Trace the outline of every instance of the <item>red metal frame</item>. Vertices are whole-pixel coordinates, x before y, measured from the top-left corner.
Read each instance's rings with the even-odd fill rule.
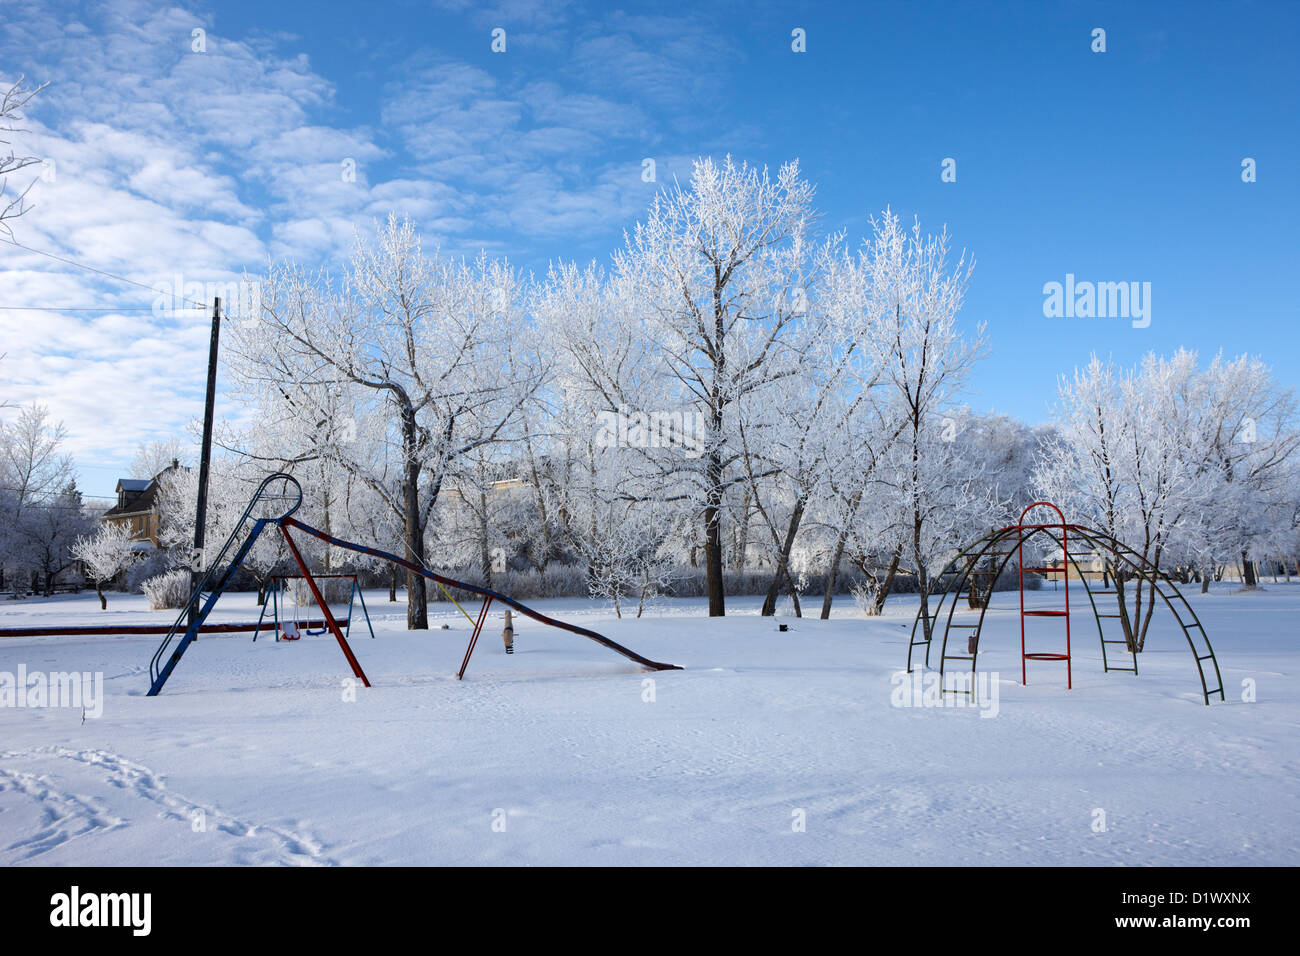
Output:
[[[458,673],[458,680],[462,679],[470,659],[487,618],[488,611],[493,599],[491,596],[485,598],[469,642],[462,664]]]
[[[11,637],[159,635],[170,633],[171,627],[164,625],[98,625],[94,626],[67,626],[20,628],[0,628],[0,639]],[[234,623],[202,624],[196,632],[202,634],[221,634],[253,632],[259,629],[258,622],[248,623]],[[324,620],[307,620],[303,626],[317,628],[325,626]],[[346,626],[349,619],[343,619],[339,624]]]
[[[1068,555],[1067,525],[1062,511],[1054,504],[1044,501],[1038,501],[1029,505],[1022,511],[1017,526],[1017,559],[1019,575],[1021,637],[1022,651],[1022,685],[1027,685],[1026,661],[1030,660],[1043,661],[1064,661],[1067,666],[1067,689],[1072,689],[1071,637],[1070,631]],[[1061,571],[1064,581],[1064,610],[1025,610],[1024,575],[1026,571],[1042,573],[1057,572],[1056,568],[1026,568],[1023,559],[1024,530],[1050,528],[1061,529],[1062,563]],[[1064,654],[1043,652],[1026,653],[1025,617],[1064,617],[1066,632],[1066,650]],[[1048,507],[1055,511],[1060,518],[1060,524],[1041,524],[1025,525],[1024,520],[1025,514],[1038,507]]]
[[[290,516],[278,519],[281,526],[297,528],[321,540],[340,548],[379,558],[436,582],[448,588],[453,588],[480,595],[485,599],[505,604],[516,612],[537,622],[585,637],[610,649],[649,670],[681,670],[680,666],[650,660],[592,630],[549,617],[507,596],[481,586],[460,581],[435,573],[424,566],[385,551],[337,538],[303,523]],[[478,636],[473,636],[461,672],[461,676]],[[475,630],[481,632],[484,620],[482,616]]]
[[[291,536],[286,526],[282,522],[279,526],[288,546],[324,616],[327,625],[335,637],[351,667],[355,676],[360,679],[365,687],[369,688],[371,685],[354,655],[345,637]]]

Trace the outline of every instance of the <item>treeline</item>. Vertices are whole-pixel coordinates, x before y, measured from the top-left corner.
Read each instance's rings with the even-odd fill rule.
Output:
[[[1014,520],[1026,503],[1048,497],[1076,521],[1110,532],[1159,567],[1208,581],[1233,564],[1250,580],[1263,559],[1293,562],[1300,547],[1300,484],[1294,399],[1257,359],[1154,354],[1130,370],[1097,360],[1062,379],[1055,419],[1042,427],[973,412],[963,402],[970,375],[989,348],[984,328],[958,320],[975,263],[952,249],[947,233],[930,234],[885,210],[858,240],[818,232],[812,189],[792,162],[774,175],[728,160],[698,162],[689,183],[663,191],[606,265],[557,263],[540,279],[484,254],[468,262],[425,247],[411,223],[392,217],[336,271],[273,262],[260,286],[260,310],[228,324],[223,343],[231,398],[244,406],[220,435],[207,540],[218,543],[262,475],[291,471],[308,492],[302,518],[336,535],[377,545],[434,568],[528,596],[595,595],[632,614],[663,593],[705,595],[711,615],[724,614],[730,593],[762,594],[765,614],[787,600],[796,612],[829,614],[834,596],[850,590],[867,613],[879,613],[891,590],[914,589],[926,603],[937,571],[961,545]],[[163,504],[164,553],[187,563],[195,478],[182,469],[170,476]],[[258,582],[287,565],[270,537],[249,557],[249,574]],[[414,574],[406,580],[408,625],[427,627],[427,582]],[[312,556],[321,568],[355,567],[356,556],[317,547]]]

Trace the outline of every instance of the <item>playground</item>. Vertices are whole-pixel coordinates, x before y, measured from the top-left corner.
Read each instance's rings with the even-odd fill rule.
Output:
[[[1069,691],[1063,663],[1038,663],[1023,686],[1018,593],[999,592],[984,618],[977,673],[990,676],[977,704],[927,692],[926,672],[905,673],[918,601],[900,594],[879,618],[865,619],[846,601],[829,621],[758,617],[759,598],[735,600],[726,619],[708,619],[703,600],[669,601],[642,620],[618,620],[596,601],[539,601],[534,609],[684,669],[655,672],[574,633],[515,615],[515,654],[504,654],[501,612],[494,605],[464,680],[457,680],[473,624],[447,600],[432,604],[429,632],[406,631],[404,607],[377,590],[364,594],[376,638],[356,616],[348,639],[372,686],[360,686],[331,633],[278,642],[249,632],[202,634],[157,697],[147,697],[157,633],[0,639],[0,673],[77,671],[102,674],[102,714],[71,707],[10,707],[0,710],[0,865],[43,864],[862,864],[1297,864],[1300,855],[1289,835],[1300,829],[1300,693],[1295,682],[1300,585],[1271,584],[1252,594],[1227,584],[1186,596],[1214,642],[1227,699],[1206,707],[1194,658],[1172,614],[1154,621],[1139,673],[1106,672],[1086,598],[1072,604],[1076,634]],[[168,625],[171,614],[148,611],[143,596],[121,597],[105,613],[92,593],[0,605],[0,627]],[[207,623],[257,621],[255,596],[224,594]],[[1062,594],[1050,585],[1025,595],[1032,610],[1060,607]],[[1057,641],[1059,624],[1046,621],[1044,635]]]

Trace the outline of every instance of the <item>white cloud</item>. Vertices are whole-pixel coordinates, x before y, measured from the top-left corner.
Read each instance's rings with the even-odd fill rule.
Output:
[[[355,234],[395,210],[419,221],[429,240],[459,255],[484,249],[545,259],[580,253],[589,237],[630,225],[656,187],[640,180],[642,157],[666,151],[651,115],[668,103],[712,92],[718,81],[717,55],[725,47],[698,24],[670,29],[666,20],[577,10],[565,2],[443,3],[444,16],[463,16],[478,30],[501,24],[510,32],[512,53],[481,65],[488,37],[478,53],[452,49],[384,60],[382,36],[357,39],[372,55],[350,77],[328,77],[284,34],[226,36],[208,9],[159,0],[113,0],[88,7],[42,0],[6,0],[0,55],[11,73],[53,82],[32,106],[24,148],[53,161],[54,178],[33,190],[34,211],[16,224],[19,241],[146,284],[223,282],[263,270],[268,256],[311,262],[337,260],[350,252]],[[137,443],[181,431],[199,413],[207,350],[207,314],[1,312],[0,399],[46,403],[70,430],[69,449],[89,468],[125,461]],[[0,245],[0,305],[149,307],[152,293]],[[336,82],[373,85],[375,99],[368,114],[338,106]],[[191,52],[191,30],[206,29],[207,52]],[[551,50],[554,69],[517,56]],[[661,183],[672,163],[660,157]]]

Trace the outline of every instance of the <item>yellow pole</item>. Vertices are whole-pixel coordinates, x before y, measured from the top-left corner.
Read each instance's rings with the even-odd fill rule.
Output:
[[[441,582],[435,581],[450,601],[457,607],[470,623],[471,627],[477,626],[474,620],[454,598],[447,589]]]

